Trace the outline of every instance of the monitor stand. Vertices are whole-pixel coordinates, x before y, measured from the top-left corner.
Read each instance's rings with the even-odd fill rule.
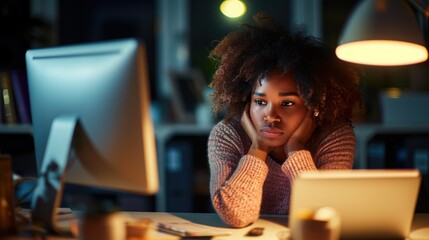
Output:
[[[48,139],[39,177],[34,191],[31,206],[31,213],[33,224],[43,228],[45,231],[62,235],[70,235],[69,230],[61,229],[57,224],[57,210],[60,206],[64,185],[65,172],[70,162],[74,136],[78,127],[80,127],[77,116],[58,116],[52,123]]]

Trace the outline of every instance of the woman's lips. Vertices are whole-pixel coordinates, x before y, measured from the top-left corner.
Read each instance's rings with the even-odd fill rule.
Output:
[[[278,137],[283,134],[283,131],[279,130],[281,129],[270,127],[264,127],[260,129],[260,131],[261,135],[268,138],[274,138]]]

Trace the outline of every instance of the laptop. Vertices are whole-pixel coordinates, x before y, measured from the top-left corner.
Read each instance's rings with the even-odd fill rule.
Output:
[[[295,213],[304,209],[314,210],[324,207],[333,207],[339,215],[341,220],[340,239],[404,239],[409,235],[418,196],[421,180],[420,172],[414,169],[392,170],[365,170],[335,170],[311,172],[305,172],[298,175],[293,184],[291,196],[289,226],[291,230],[296,222]]]

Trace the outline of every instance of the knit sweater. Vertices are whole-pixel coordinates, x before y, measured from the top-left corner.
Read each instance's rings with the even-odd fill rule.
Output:
[[[356,143],[352,126],[346,122],[327,128],[317,128],[307,144],[306,149],[294,152],[283,164],[279,164],[268,156],[265,162],[247,154],[252,142],[238,120],[234,119],[227,122],[223,121],[216,124],[210,134],[208,144],[208,155],[210,170],[210,190],[212,203],[216,211],[225,223],[233,227],[244,227],[256,221],[260,214],[288,214],[291,189],[292,183],[297,174],[304,171],[315,171],[319,169],[351,169],[353,166]]]

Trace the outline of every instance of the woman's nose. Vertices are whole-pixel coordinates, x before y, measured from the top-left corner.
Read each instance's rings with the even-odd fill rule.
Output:
[[[276,123],[280,122],[280,118],[278,117],[268,116],[264,116],[264,121],[268,123]]]
[[[264,117],[264,121],[270,123],[276,123],[280,122],[280,118],[277,113],[276,108],[271,105],[269,105],[267,109],[267,111]]]

